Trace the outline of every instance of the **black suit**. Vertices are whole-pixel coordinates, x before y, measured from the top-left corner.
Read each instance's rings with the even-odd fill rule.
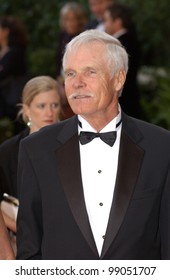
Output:
[[[21,142],[21,147],[19,159],[19,180],[20,206],[18,220],[18,228],[17,239],[19,259],[136,259],[170,259],[170,171],[169,167],[170,161],[170,133],[165,130],[138,120],[122,115],[122,129],[117,178],[107,231],[101,256],[99,257],[91,230],[84,200],[80,166],[79,145],[77,127],[77,116],[57,124],[45,128]]]
[[[29,131],[30,130],[26,129],[19,134],[7,140],[3,143],[0,146],[0,191],[1,195],[0,200],[2,200],[2,197],[3,193],[7,193],[15,197],[18,197],[17,192],[17,177],[18,159],[19,145],[21,140],[29,134]]]
[[[94,18],[90,20],[86,26],[86,28],[84,29],[88,30],[92,29],[96,29],[97,27],[102,21],[97,20],[99,19]]]

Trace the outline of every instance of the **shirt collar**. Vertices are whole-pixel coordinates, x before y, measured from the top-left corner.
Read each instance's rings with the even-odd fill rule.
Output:
[[[127,33],[127,29],[124,28],[120,30],[114,34],[113,35],[114,37],[118,39],[119,37]]]
[[[117,130],[120,126],[120,124],[116,129],[116,125],[121,121],[121,108],[119,104],[118,106],[118,111],[119,111],[118,115],[107,124],[100,132],[106,132],[113,131]],[[79,115],[78,116],[78,120],[80,124],[79,126],[78,124],[78,129],[80,134],[80,131],[83,131],[96,132],[96,131],[84,118]]]

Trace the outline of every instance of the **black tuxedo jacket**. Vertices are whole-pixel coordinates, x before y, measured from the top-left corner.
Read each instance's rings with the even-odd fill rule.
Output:
[[[95,18],[92,18],[87,24],[85,28],[87,30],[94,29],[98,28],[96,27],[102,22]]]
[[[79,147],[77,124],[77,117],[75,116],[58,124],[47,127],[25,139],[21,142],[19,160],[19,193],[20,205],[18,219],[18,231],[17,235],[18,259],[135,259],[170,259],[170,133],[165,130],[138,120],[122,115],[122,129],[117,177],[107,230],[101,255],[99,257],[90,226],[85,204],[81,177]]]

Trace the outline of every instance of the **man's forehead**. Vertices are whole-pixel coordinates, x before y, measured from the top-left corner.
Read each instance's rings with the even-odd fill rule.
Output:
[[[79,44],[77,44],[71,48],[68,52],[68,55],[72,54],[74,55],[78,54],[82,52],[96,53],[96,47],[99,50],[104,51],[106,47],[106,44],[104,42],[95,40],[93,40]]]
[[[65,74],[71,71],[72,72],[81,73],[85,73],[90,71],[92,70],[97,72],[95,73],[102,73],[102,72],[107,70],[109,68],[107,68],[108,66],[106,62],[105,64],[103,60],[85,60],[80,63],[78,62],[69,64],[69,63],[65,65],[64,69],[63,69]]]
[[[73,45],[70,49],[66,50],[66,51],[63,62],[63,69],[70,68],[73,64],[76,65],[76,63],[84,64],[88,61],[92,62],[97,61],[98,64],[105,59],[106,55],[106,45],[101,41],[89,41],[91,42],[86,42],[83,44],[84,43]]]
[[[65,66],[68,67],[70,66],[68,65],[83,65],[89,67],[91,67],[95,65],[95,64],[99,64],[104,61],[103,60],[105,57],[105,53],[102,48],[98,48],[94,47],[95,48],[89,47],[91,48],[82,46],[83,47],[75,49],[72,51],[67,53],[65,61]]]

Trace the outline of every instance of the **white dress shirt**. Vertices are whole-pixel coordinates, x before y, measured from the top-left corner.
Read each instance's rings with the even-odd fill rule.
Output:
[[[102,31],[105,31],[104,23],[102,22],[100,22],[96,27],[95,29]]]
[[[119,114],[108,124],[99,132],[117,131],[117,137],[113,147],[110,146],[104,142],[99,138],[95,138],[90,142],[84,145],[80,144],[80,149],[81,171],[84,194],[87,211],[91,227],[98,251],[99,255],[101,254],[103,243],[105,236],[112,202],[116,178],[117,172],[119,149],[120,143],[121,127],[121,123],[116,129],[116,124],[120,123],[121,117],[121,109]],[[85,131],[96,132],[94,128],[92,128],[88,122],[79,116],[78,118],[82,125],[82,129],[79,125],[78,132]]]

